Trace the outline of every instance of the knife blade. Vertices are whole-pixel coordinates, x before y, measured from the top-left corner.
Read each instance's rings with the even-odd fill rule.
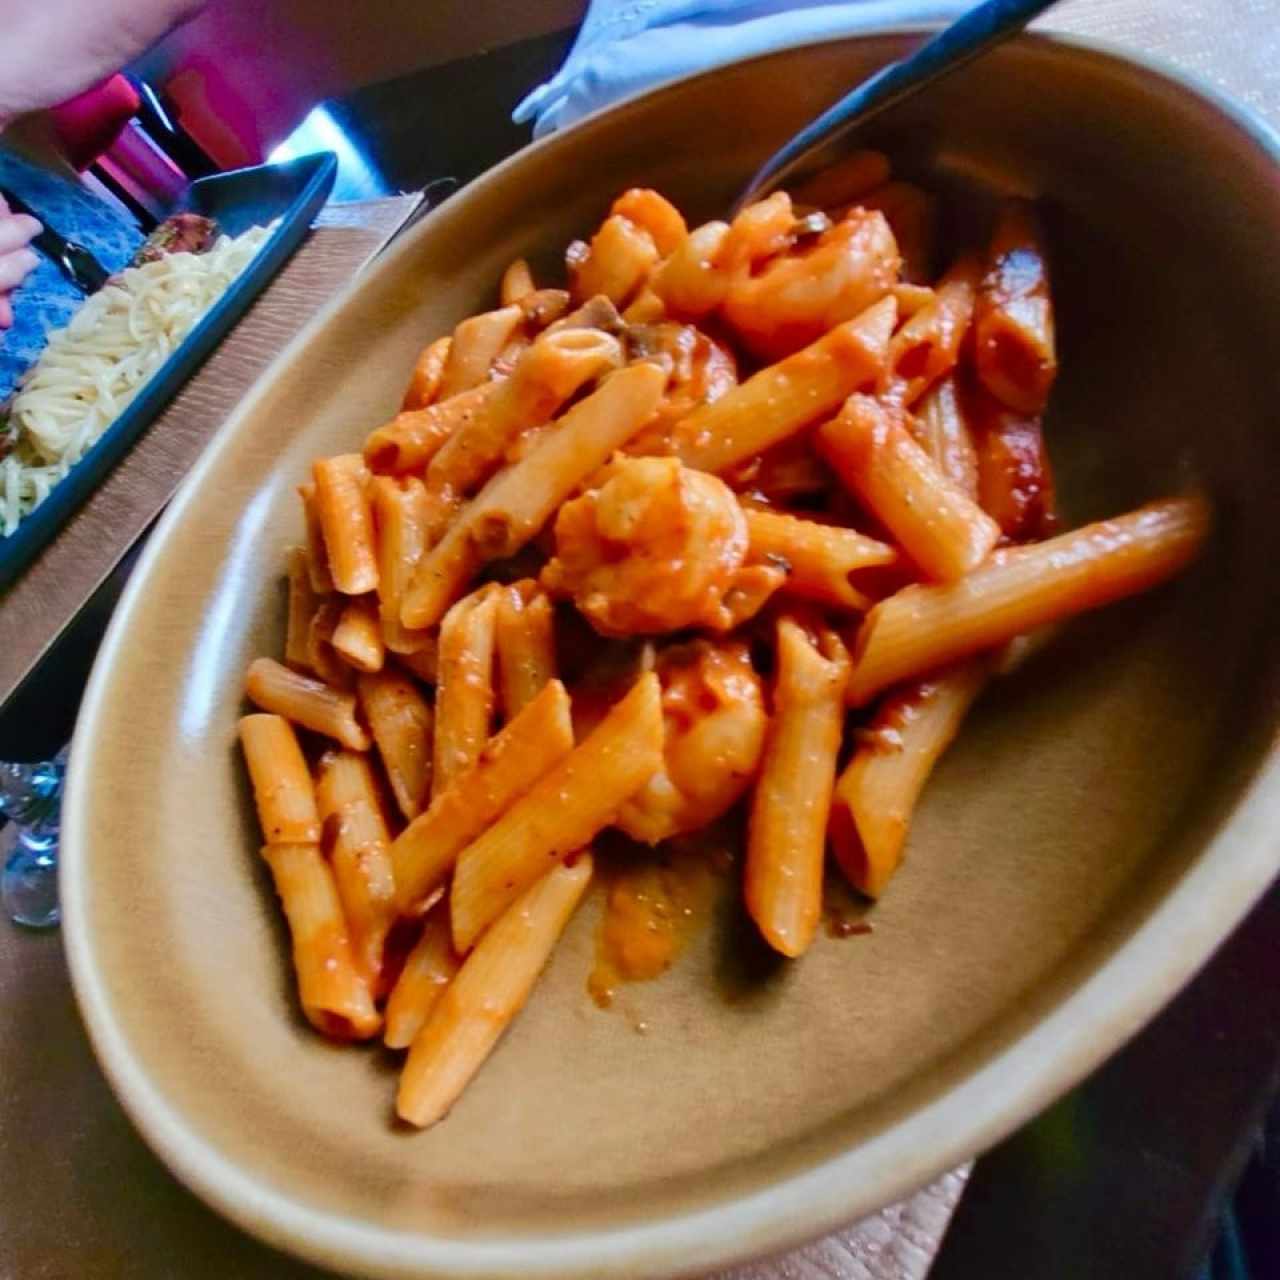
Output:
[[[30,243],[56,264],[67,278],[88,296],[105,286],[110,274],[91,252],[76,242],[68,240],[47,224],[44,219],[18,197],[5,189],[0,188],[0,194],[12,212],[29,215],[41,222],[42,230]]]

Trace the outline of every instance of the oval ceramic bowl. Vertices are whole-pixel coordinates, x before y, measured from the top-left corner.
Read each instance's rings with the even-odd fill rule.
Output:
[[[692,79],[620,106],[523,153],[456,196],[391,250],[284,352],[201,460],[153,537],[105,641],[76,732],[66,807],[63,895],[70,962],[85,1017],[107,1074],[144,1135],[183,1180],[252,1233],[327,1265],[378,1276],[590,1278],[690,1274],[817,1235],[900,1196],[998,1139],[1088,1072],[1170,998],[1247,910],[1280,866],[1274,573],[1280,560],[1273,478],[1280,473],[1280,197],[1275,138],[1214,98],[1113,53],[1039,37],[1018,40],[889,118],[877,132],[904,170],[959,194],[977,187],[1042,196],[1053,230],[1064,373],[1047,429],[1069,520],[1117,511],[1199,476],[1218,501],[1219,531],[1204,562],[1171,589],[1084,619],[982,703],[928,788],[904,868],[874,912],[871,936],[820,940],[802,961],[752,969],[730,906],[661,981],[628,988],[614,1011],[599,1012],[585,993],[599,903],[581,909],[529,1006],[444,1125],[411,1135],[389,1123],[396,1066],[378,1050],[331,1049],[296,1014],[284,932],[258,856],[255,820],[233,739],[245,663],[281,646],[283,549],[302,533],[292,491],[314,455],[350,449],[393,411],[420,345],[491,301],[501,268],[517,253],[549,266],[626,185],[655,184],[697,217],[723,209],[741,179],[793,128],[907,43],[897,34],[797,49]]]

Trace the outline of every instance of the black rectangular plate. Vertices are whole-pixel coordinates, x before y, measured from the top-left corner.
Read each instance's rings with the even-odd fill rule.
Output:
[[[10,537],[0,537],[0,592],[4,591],[30,563],[184,385],[299,246],[333,186],[337,167],[335,155],[326,152],[302,157],[284,164],[259,166],[208,177],[194,183],[179,208],[212,218],[230,236],[279,220],[278,226],[250,263],[107,430],[34,511],[23,519]]]

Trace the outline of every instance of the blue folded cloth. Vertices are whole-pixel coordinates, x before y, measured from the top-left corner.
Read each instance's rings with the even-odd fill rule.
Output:
[[[0,148],[0,187],[18,196],[40,217],[67,239],[78,242],[91,251],[108,271],[115,272],[125,267],[144,238],[138,227],[127,217],[87,191],[72,179],[45,169]],[[48,332],[65,326],[84,297],[53,262],[41,255],[39,264],[13,296],[14,326],[0,333],[0,404],[11,395],[20,376],[35,360],[46,344]]]
[[[593,0],[566,63],[552,79],[529,94],[512,113],[517,124],[533,119],[537,138],[573,122],[592,111],[657,84],[744,57],[825,38],[896,27],[950,21],[973,0],[835,0],[829,3],[777,0]]]

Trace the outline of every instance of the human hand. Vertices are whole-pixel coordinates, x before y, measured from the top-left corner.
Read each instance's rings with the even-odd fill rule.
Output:
[[[11,213],[5,201],[0,196],[0,329],[8,329],[14,320],[9,295],[39,262],[38,255],[28,247],[29,243],[41,230],[41,223],[28,215]]]

